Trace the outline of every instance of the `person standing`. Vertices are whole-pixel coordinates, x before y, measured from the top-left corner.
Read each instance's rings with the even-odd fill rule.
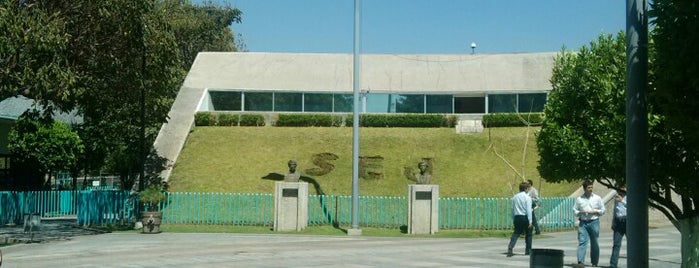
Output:
[[[528,182],[530,186],[528,193],[532,200],[532,225],[534,229],[536,235],[537,235],[541,234],[536,215],[536,212],[539,206],[539,195],[537,189],[534,187],[533,182],[530,178]]]
[[[577,258],[579,267],[584,267],[584,260],[588,245],[591,244],[590,258],[593,266],[597,266],[599,259],[599,246],[598,242],[599,232],[599,217],[605,214],[605,208],[604,203],[601,197],[593,193],[593,181],[588,179],[581,184],[584,190],[584,194],[577,198],[576,199],[573,209],[579,220],[578,233],[578,239]]]
[[[610,267],[615,268],[617,267],[618,263],[619,254],[622,242],[622,238],[626,235],[626,190],[625,186],[621,186],[615,197],[615,202],[614,213],[612,222],[613,238],[613,243],[612,252],[610,260]]]
[[[530,186],[526,181],[519,184],[519,193],[515,194],[512,199],[512,211],[514,227],[514,230],[508,246],[507,255],[509,257],[513,256],[513,250],[520,235],[525,233],[525,255],[529,255],[531,250],[532,244],[532,200],[527,193]]]

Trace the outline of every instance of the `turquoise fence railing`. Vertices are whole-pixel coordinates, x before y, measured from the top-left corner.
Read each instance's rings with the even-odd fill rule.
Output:
[[[243,225],[254,225],[269,226],[273,225],[273,208],[274,204],[272,194],[251,194],[229,193],[204,193],[172,192],[168,194],[167,202],[161,205],[161,210],[163,214],[162,222],[174,224],[220,224]]]
[[[20,222],[24,213],[37,213],[44,217],[76,216],[80,225],[116,224],[135,221],[134,208],[138,205],[136,198],[127,191],[86,191],[77,191],[0,192],[0,223]],[[273,194],[169,192],[167,202],[161,204],[160,211],[163,211],[163,224],[216,224],[239,225],[273,226]],[[460,198],[439,198],[439,229],[512,229],[511,198]],[[375,196],[359,196],[359,222],[360,226],[396,228],[407,225],[407,202],[405,197]],[[351,196],[317,195],[309,195],[308,225],[347,225],[351,223]],[[574,228],[574,216],[572,210],[574,199],[566,197],[540,198],[541,205],[537,213],[542,230],[562,230]]]
[[[78,194],[73,191],[26,191],[22,192],[8,191],[4,191],[0,193],[0,223],[4,224],[11,223],[19,223],[22,219],[24,214],[30,213],[35,214],[39,214],[43,217],[60,217],[70,215],[75,215],[77,211],[76,203]]]

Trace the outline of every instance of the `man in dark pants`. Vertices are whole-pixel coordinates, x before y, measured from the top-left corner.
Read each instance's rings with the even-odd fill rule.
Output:
[[[610,260],[610,267],[615,268],[617,267],[618,263],[619,254],[622,242],[622,238],[626,235],[626,188],[623,186],[621,186],[615,197],[615,201],[614,214],[612,222],[613,238],[613,245],[612,252]]]
[[[513,250],[520,235],[524,233],[525,235],[525,255],[529,255],[531,250],[532,244],[532,200],[527,193],[530,186],[527,182],[522,182],[519,186],[520,192],[513,196],[512,201],[513,202],[512,211],[514,226],[514,231],[511,237],[507,252],[507,256],[510,257],[514,255]]]

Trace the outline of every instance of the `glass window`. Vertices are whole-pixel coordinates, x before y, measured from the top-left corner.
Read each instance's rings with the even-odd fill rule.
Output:
[[[391,94],[367,94],[366,99],[366,103],[363,104],[366,108],[365,112],[370,113],[388,113],[395,112],[395,104],[392,100],[393,98]]]
[[[245,108],[244,106],[245,111],[273,111],[273,102],[272,104],[273,97],[273,93],[265,93],[247,92],[244,96],[245,102]]]
[[[512,113],[518,110],[516,108],[517,103],[516,99],[516,94],[497,94],[488,96],[489,102],[489,106],[488,113]]]
[[[394,94],[393,98],[395,101],[395,113],[424,113],[424,95],[420,94]]]
[[[274,111],[293,111],[298,112],[302,111],[302,105],[303,93],[275,93],[274,98]]]
[[[452,103],[453,95],[426,95],[426,113],[452,113]]]
[[[334,112],[353,112],[353,102],[354,104],[353,94],[334,94],[333,97],[333,108]]]
[[[543,112],[544,106],[546,102],[547,98],[547,93],[533,93],[529,94],[518,94],[518,111],[522,113],[537,112]]]
[[[213,111],[241,111],[241,106],[242,96],[241,92],[225,91],[210,91],[209,94],[213,107]]]
[[[475,113],[485,113],[485,97],[454,97],[454,113],[460,114]]]
[[[315,112],[332,112],[333,102],[332,104],[333,99],[333,95],[331,94],[308,93],[304,95],[304,111]]]

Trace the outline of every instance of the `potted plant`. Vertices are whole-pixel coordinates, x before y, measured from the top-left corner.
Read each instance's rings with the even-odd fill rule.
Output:
[[[162,211],[159,212],[160,204],[165,202],[167,198],[165,187],[157,185],[150,185],[139,193],[139,199],[142,205],[141,220],[143,227],[142,233],[160,233],[160,225],[162,217]]]

